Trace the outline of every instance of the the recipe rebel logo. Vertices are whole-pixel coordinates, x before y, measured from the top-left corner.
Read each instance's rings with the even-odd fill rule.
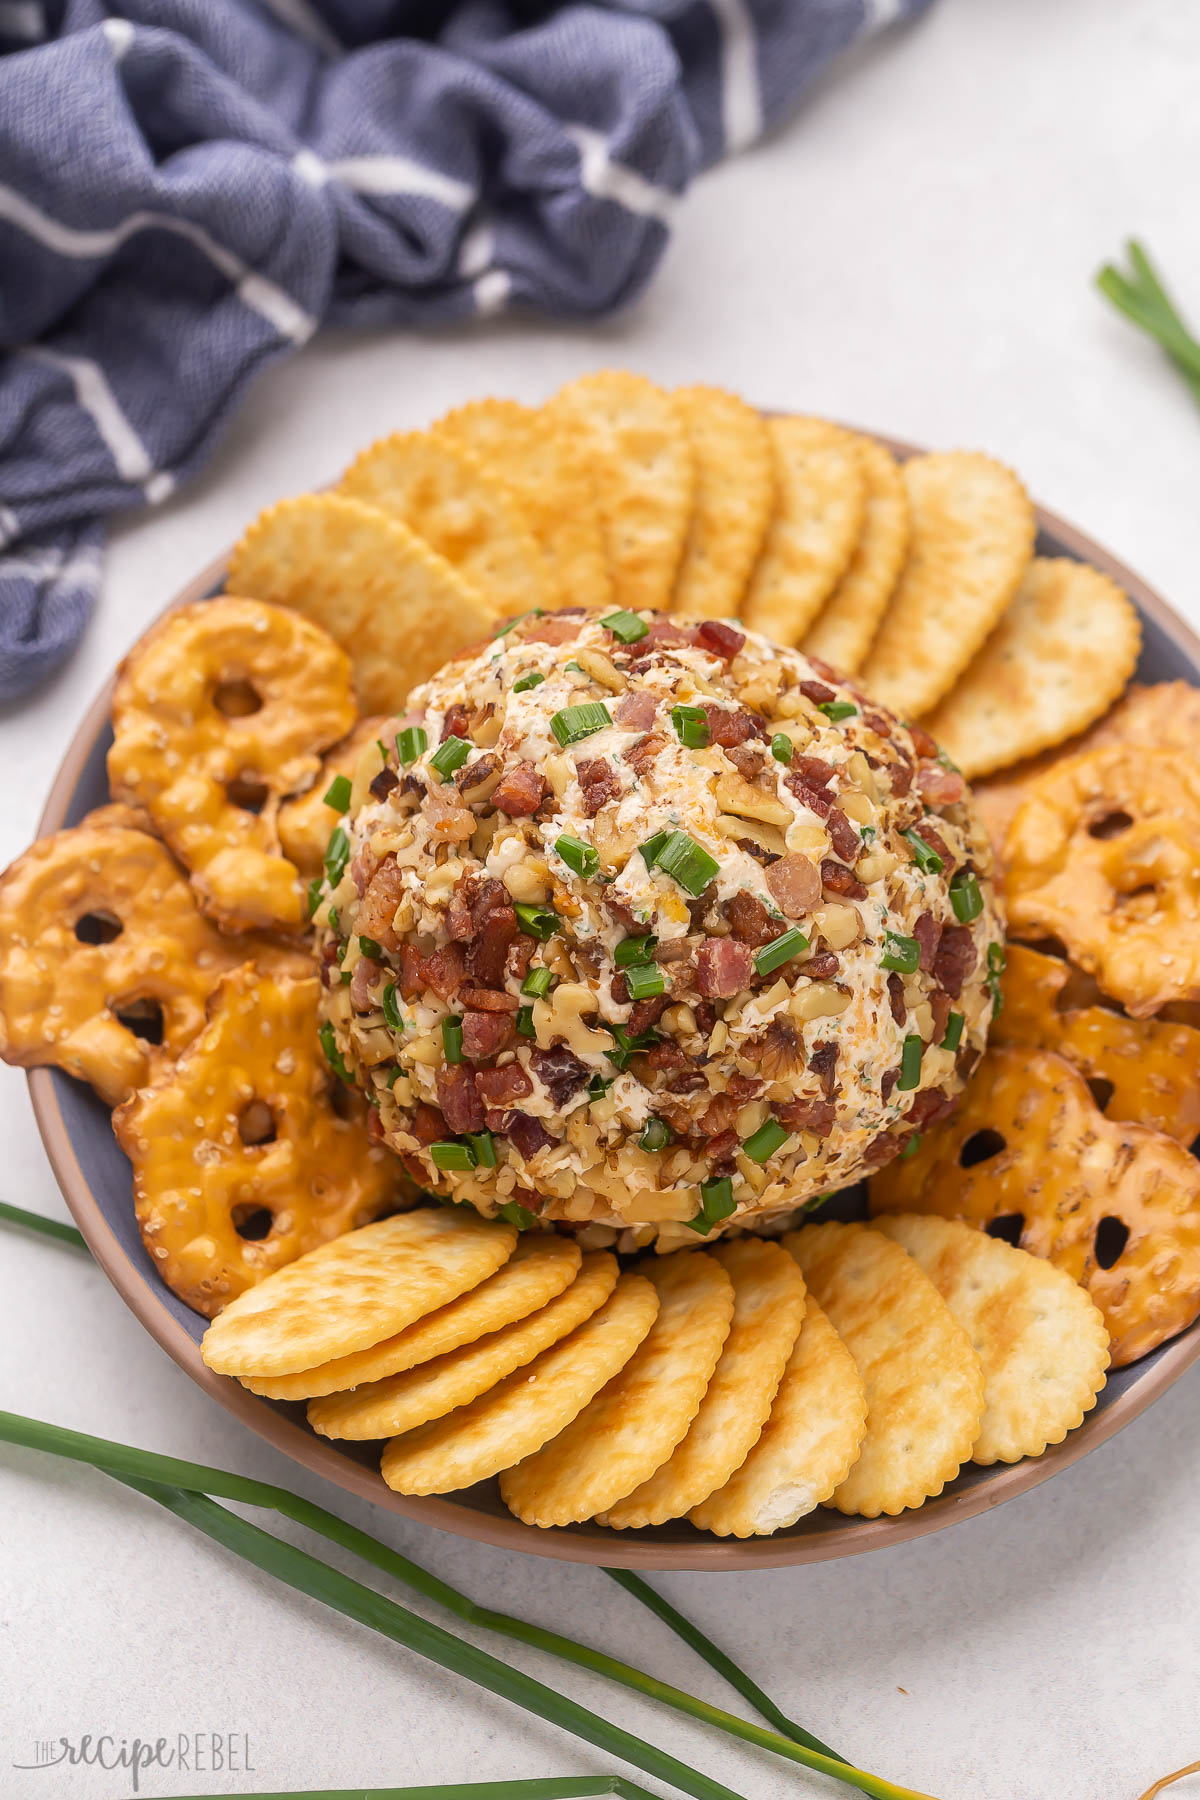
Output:
[[[199,1731],[152,1737],[118,1736],[108,1733],[86,1733],[74,1738],[61,1736],[36,1740],[25,1758],[12,1760],[11,1768],[28,1771],[75,1768],[94,1768],[125,1773],[133,1793],[140,1793],[142,1777],[149,1771],[157,1770],[203,1774],[254,1774],[255,1768],[248,1733]]]

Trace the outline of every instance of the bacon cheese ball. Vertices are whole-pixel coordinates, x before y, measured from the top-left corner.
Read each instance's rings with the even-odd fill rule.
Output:
[[[347,808],[311,896],[323,966],[323,1038],[334,1066],[376,1102],[375,1127],[425,1187],[490,1215],[577,1230],[585,1242],[668,1248],[736,1226],[761,1227],[885,1163],[952,1106],[984,1046],[1004,954],[988,844],[964,783],[921,728],[905,726],[823,665],[726,622],[576,610],[523,618],[413,692],[413,712],[370,747],[338,801]]]

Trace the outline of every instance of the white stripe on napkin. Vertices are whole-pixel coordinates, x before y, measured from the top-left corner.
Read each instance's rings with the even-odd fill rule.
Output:
[[[20,522],[16,514],[7,506],[0,503],[0,548],[17,537],[20,531]]]
[[[580,154],[580,178],[584,189],[595,197],[613,201],[629,212],[667,222],[678,204],[678,196],[651,183],[628,166],[612,159],[607,141],[602,134],[588,127],[576,124],[564,127]]]
[[[475,202],[476,192],[469,184],[429,168],[405,156],[380,154],[338,159],[328,165],[331,175],[356,192],[376,196],[411,195],[433,199],[456,211],[464,211]]]
[[[53,579],[55,583],[69,587],[93,585],[100,573],[101,562],[99,553],[93,550],[65,562],[62,552],[47,552],[43,557],[0,559],[0,579],[24,579],[40,583]]]
[[[718,24],[721,42],[720,59],[722,99],[722,125],[726,150],[731,152],[744,148],[758,137],[762,130],[762,114],[757,65],[757,42],[753,23],[743,0],[709,0]]]
[[[53,351],[39,345],[26,346],[26,353],[30,358],[62,370],[72,380],[78,403],[90,416],[98,433],[111,454],[117,473],[124,481],[142,483],[148,498],[159,497],[151,494],[151,487],[162,480],[137,432],[122,410],[100,366],[90,359]]]

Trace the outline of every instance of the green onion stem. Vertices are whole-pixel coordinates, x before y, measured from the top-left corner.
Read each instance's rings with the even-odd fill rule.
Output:
[[[83,1236],[74,1227],[4,1202],[0,1201],[0,1219],[28,1228],[42,1235],[86,1250],[87,1246]]]
[[[615,1570],[608,1573],[654,1611],[780,1729],[780,1734],[765,1730],[615,1659],[552,1631],[478,1605],[420,1565],[322,1507],[286,1489],[230,1472],[162,1455],[7,1412],[0,1412],[0,1439],[87,1463],[121,1479],[128,1477],[271,1510],[339,1545],[469,1624],[497,1632],[585,1668],[775,1754],[836,1777],[879,1800],[929,1800],[849,1765],[791,1721],[723,1654],[666,1603],[636,1578]]]
[[[1200,403],[1200,345],[1190,333],[1162,284],[1143,247],[1134,239],[1125,246],[1134,275],[1133,281],[1114,265],[1106,265],[1097,277],[1097,286],[1112,304],[1142,330],[1155,339],[1187,382],[1195,399]]]
[[[648,1790],[615,1774],[488,1781],[479,1783],[455,1783],[379,1789],[294,1790],[246,1795],[243,1800],[606,1800],[610,1795],[617,1800],[657,1800]],[[172,1800],[211,1800],[211,1796],[175,1796]]]

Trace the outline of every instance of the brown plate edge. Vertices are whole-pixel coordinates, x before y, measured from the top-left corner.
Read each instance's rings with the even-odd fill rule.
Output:
[[[36,1122],[60,1191],[91,1252],[125,1303],[173,1361],[224,1409],[289,1458],[354,1495],[428,1526],[500,1548],[570,1562],[648,1570],[714,1572],[792,1566],[861,1554],[914,1539],[983,1513],[1029,1490],[1100,1445],[1148,1407],[1200,1357],[1200,1322],[1166,1346],[1155,1361],[1123,1394],[1038,1458],[1002,1466],[961,1494],[937,1498],[895,1517],[852,1519],[818,1534],[663,1544],[588,1526],[543,1530],[512,1518],[484,1513],[451,1498],[402,1496],[389,1490],[376,1472],[355,1462],[228,1378],[216,1375],[203,1364],[198,1347],[133,1268],[94,1199],[67,1133],[50,1070],[30,1070],[28,1082]],[[1155,591],[1103,548],[1044,508],[1037,507],[1037,525],[1072,555],[1105,571],[1200,669],[1200,638]],[[100,691],[77,730],[52,786],[38,825],[38,836],[60,829],[94,742],[108,720],[115,674]],[[217,558],[178,595],[172,606],[206,598],[222,577],[227,558]],[[902,459],[917,452],[911,445],[879,435],[874,434]]]

